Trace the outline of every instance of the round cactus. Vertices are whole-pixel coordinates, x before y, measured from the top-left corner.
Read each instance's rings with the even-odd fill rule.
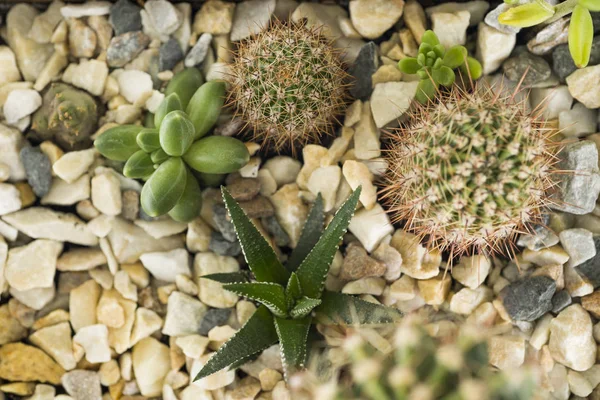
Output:
[[[329,131],[336,116],[342,113],[346,97],[346,84],[347,75],[339,58],[339,54],[317,29],[311,29],[302,24],[294,24],[286,25],[277,21],[272,27],[253,38],[242,42],[231,66],[231,89],[229,99],[241,117],[253,131],[257,140],[263,144],[273,146],[277,151],[290,148],[293,152],[294,147],[317,141],[321,135]]]
[[[438,102],[418,107],[403,126],[389,135],[390,148],[386,155],[390,166],[383,186],[383,194],[393,221],[406,221],[406,228],[426,240],[431,245],[454,256],[477,253],[512,253],[512,239],[540,220],[550,201],[548,192],[554,185],[552,174],[558,148],[551,140],[553,133],[540,117],[541,111],[528,112],[524,102],[516,102],[514,94],[507,94],[503,89],[480,85],[468,93],[456,86],[448,94],[442,95]]]

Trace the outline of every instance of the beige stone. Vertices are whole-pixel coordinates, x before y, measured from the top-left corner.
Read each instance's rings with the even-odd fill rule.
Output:
[[[145,338],[135,345],[132,353],[133,367],[139,389],[143,396],[149,397],[160,396],[162,392],[163,381],[170,369],[169,348],[153,338]]]
[[[100,297],[101,289],[99,285],[93,280],[89,280],[70,292],[69,302],[70,320],[72,326],[75,332],[79,331],[83,327],[96,324],[96,309],[98,301]]]

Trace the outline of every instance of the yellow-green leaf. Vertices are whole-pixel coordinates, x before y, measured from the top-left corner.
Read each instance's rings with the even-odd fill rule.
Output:
[[[501,24],[523,28],[537,25],[549,19],[554,15],[555,11],[553,6],[542,0],[537,0],[534,2],[510,8],[498,16],[498,20]]]
[[[595,12],[600,11],[600,0],[578,0],[578,4],[587,9]]]
[[[465,62],[468,53],[466,47],[458,45],[450,48],[446,53],[443,58],[443,64],[448,67],[452,69],[457,68]]]
[[[588,65],[593,39],[594,29],[591,15],[589,10],[578,4],[574,9],[571,17],[571,21],[569,27],[569,34],[568,39],[569,49],[575,65],[579,68],[582,68]]]
[[[398,62],[398,67],[400,71],[406,74],[415,74],[420,70],[421,66],[418,62],[416,58],[411,57],[407,57],[402,59]]]
[[[141,194],[141,204],[144,210],[149,216],[154,217],[166,214],[175,206],[185,190],[187,174],[185,165],[181,158],[175,157],[167,160],[157,169],[143,186]]]
[[[126,161],[136,152],[140,149],[136,141],[137,134],[144,128],[142,126],[134,125],[122,125],[108,129],[95,140],[94,145],[103,156],[111,160],[118,161]]]
[[[431,30],[428,30],[423,33],[421,40],[421,43],[425,43],[433,47],[439,44],[440,44],[439,40],[436,34]]]
[[[160,126],[159,135],[160,145],[165,152],[171,156],[182,156],[190,147],[194,140],[194,126],[186,114],[183,111],[178,110],[172,111],[165,116]]]
[[[154,172],[154,164],[151,159],[149,154],[143,151],[144,150],[139,150],[130,157],[126,163],[123,169],[123,173],[126,177],[130,178],[139,179],[146,177],[150,175]]]

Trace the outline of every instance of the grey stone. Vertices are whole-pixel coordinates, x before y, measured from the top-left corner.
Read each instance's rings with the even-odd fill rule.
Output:
[[[213,329],[214,327],[221,326],[226,324],[231,314],[231,309],[210,309],[204,316],[201,322],[199,330],[199,335],[207,336],[209,331]]]
[[[557,166],[558,170],[567,171],[569,173],[556,174],[555,179],[559,182],[558,189],[553,199],[556,203],[554,209],[574,214],[581,215],[589,213],[595,208],[596,202],[600,193],[600,176],[598,168],[598,151],[594,142],[587,140],[571,143],[566,145],[559,155],[560,161]]]
[[[594,244],[596,251],[596,255],[590,259],[575,267],[575,269],[578,273],[589,281],[596,288],[600,286],[600,236],[596,236],[594,239]]]
[[[116,36],[118,36],[128,32],[139,31],[142,29],[142,24],[140,12],[141,8],[129,0],[119,0],[111,7],[110,12],[109,21],[114,31]]]
[[[379,59],[377,50],[377,46],[374,42],[370,42],[363,45],[353,65],[349,70],[350,75],[352,75],[354,79],[354,83],[349,90],[350,94],[356,99],[365,100],[369,99],[373,90],[372,83],[372,76],[377,70],[379,66]]]
[[[267,232],[271,234],[276,245],[282,247],[289,245],[290,241],[290,237],[283,228],[275,216],[270,216],[261,219],[262,223]]]
[[[591,232],[585,229],[577,228],[572,229],[567,229],[560,232],[559,236],[562,247],[569,255],[569,259],[567,263],[570,267],[575,267],[590,259],[596,255],[596,250],[593,238]]]
[[[189,68],[197,66],[203,62],[207,55],[212,41],[212,34],[208,33],[203,33],[199,38],[196,43],[189,52],[184,61],[184,65]]]
[[[20,152],[20,158],[26,172],[27,180],[37,197],[44,197],[50,190],[52,183],[52,165],[47,155],[41,152],[39,148],[29,147],[23,147]]]
[[[211,238],[209,244],[209,249],[215,253],[225,256],[230,256],[234,257],[241,254],[241,247],[238,241],[231,242],[225,239],[222,234],[213,231],[211,234]]]
[[[536,276],[526,278],[513,283],[503,289],[500,294],[503,304],[511,319],[518,321],[534,321],[552,309],[552,298],[556,290],[556,282],[547,276]]]
[[[102,400],[102,393],[99,374],[96,372],[84,370],[73,370],[63,375],[61,380],[63,386],[68,394],[75,400]]]
[[[527,52],[523,52],[517,56],[507,59],[503,64],[504,73],[508,80],[519,82],[524,75],[523,85],[530,86],[548,79],[551,75],[552,71],[549,64],[542,57],[533,55]]]
[[[219,230],[225,239],[231,242],[233,242],[237,240],[234,227],[232,222],[228,218],[227,210],[224,205],[220,204],[215,204],[213,207],[213,219]]]
[[[111,67],[122,67],[139,55],[150,43],[150,37],[140,31],[136,31],[134,32],[128,32],[118,36],[113,37],[110,42],[107,51],[107,64]]]
[[[501,24],[498,20],[498,16],[512,6],[506,5],[508,4],[501,3],[494,9],[487,13],[483,21],[488,25],[502,32],[510,34],[516,34],[520,32],[521,28]]]
[[[567,44],[563,44],[554,48],[552,55],[552,68],[562,83],[565,82],[566,77],[577,70],[577,68],[572,58]],[[600,36],[596,36],[593,41],[588,66],[596,65],[600,63]]]
[[[231,41],[237,41],[242,40],[259,33],[267,27],[276,6],[276,0],[248,0],[238,4],[235,11],[230,37]]]
[[[184,56],[183,52],[178,42],[174,38],[170,38],[169,40],[161,45],[159,52],[159,71],[172,70],[178,62],[182,60]]]
[[[552,312],[557,314],[572,303],[572,298],[567,290],[563,290],[556,292],[552,299]]]
[[[559,242],[559,237],[551,230],[547,228],[550,222],[550,217],[547,213],[543,219],[542,223],[534,225],[530,234],[524,234],[520,236],[517,242],[517,246],[526,247],[533,251],[538,251],[553,246]]]

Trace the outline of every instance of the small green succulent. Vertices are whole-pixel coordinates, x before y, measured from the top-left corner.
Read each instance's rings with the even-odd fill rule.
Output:
[[[469,75],[473,79],[478,79],[482,73],[482,66],[475,58],[469,57],[467,49],[463,46],[458,45],[454,46],[447,50],[441,44],[436,34],[432,30],[428,30],[423,34],[417,57],[408,57],[401,59],[398,63],[398,67],[403,73],[410,74],[417,74],[421,79],[417,88],[416,99],[422,104],[426,103],[435,96],[436,92],[440,85],[447,87],[452,86],[456,80],[454,69],[458,68],[465,74]]]
[[[506,25],[524,28],[533,26],[543,23],[550,23],[556,21],[566,15],[572,14],[570,19],[568,39],[569,49],[575,65],[579,68],[587,66],[590,56],[594,33],[594,28],[590,11],[595,12],[600,11],[600,0],[566,0],[554,6],[543,0],[535,0],[531,2],[513,7],[500,14],[498,18],[499,22]],[[515,0],[504,0],[508,4],[514,4]]]
[[[307,355],[307,339],[315,311],[321,323],[352,325],[389,323],[395,321],[400,315],[399,311],[359,299],[353,296],[324,290],[325,280],[336,251],[354,213],[361,190],[357,189],[340,208],[324,231],[323,200],[319,195],[310,212],[298,244],[284,267],[268,243],[227,190],[222,188],[223,198],[234,226],[250,270],[256,281],[250,281],[246,273],[227,273],[207,275],[201,277],[222,283],[224,288],[237,294],[259,302],[260,306],[244,326],[210,358],[195,378],[200,379],[227,367],[234,368],[242,364],[279,341],[285,376],[304,367]]]
[[[249,154],[245,145],[240,141],[231,137],[217,136],[204,137],[216,122],[223,104],[225,91],[225,82],[213,81],[202,84],[201,75],[195,68],[182,72],[186,75],[174,77],[175,85],[167,87],[167,95],[154,115],[151,128],[135,125],[123,125],[109,129],[96,139],[95,144],[101,154],[112,160],[126,162],[123,169],[124,176],[145,181],[141,194],[141,204],[144,211],[150,216],[154,217],[167,214],[177,221],[187,222],[198,216],[201,206],[201,190],[194,172],[208,174],[226,174],[236,171],[248,162]]]

